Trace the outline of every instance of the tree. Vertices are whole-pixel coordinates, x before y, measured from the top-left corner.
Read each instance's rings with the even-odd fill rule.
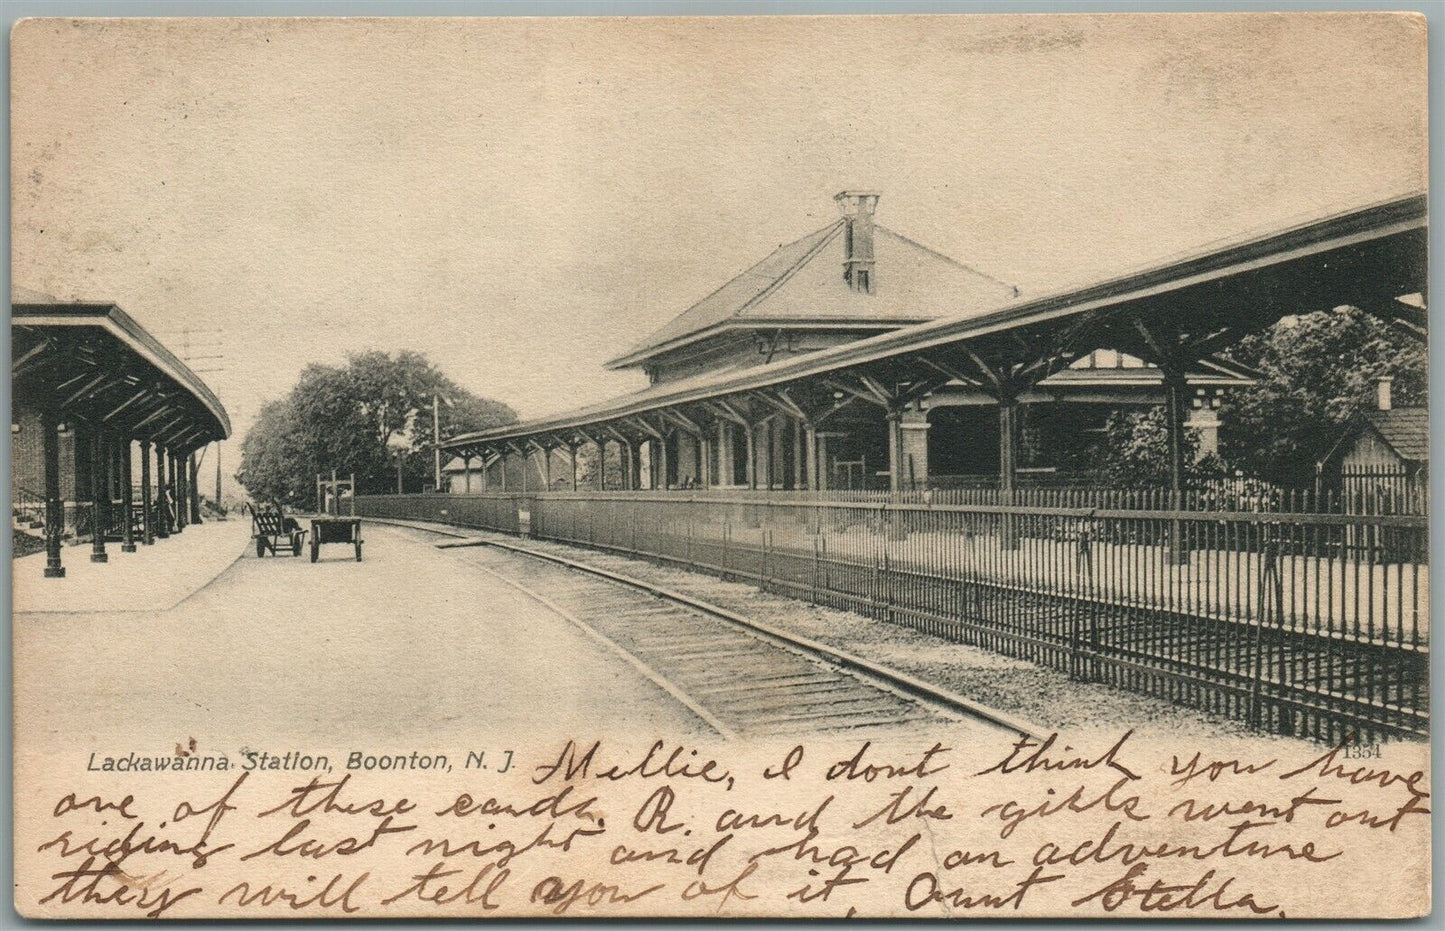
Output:
[[[1256,385],[1230,393],[1221,406],[1221,450],[1226,461],[1247,474],[1297,488],[1312,481],[1315,463],[1333,446],[1347,422],[1359,412],[1374,406],[1377,380],[1383,376],[1393,377],[1395,404],[1423,403],[1428,389],[1428,370],[1425,346],[1379,318],[1348,307],[1281,320],[1269,329],[1246,337],[1228,351],[1229,357],[1258,371],[1262,377]]]
[[[313,504],[316,474],[356,475],[359,493],[383,493],[396,490],[396,463],[400,456],[404,491],[417,491],[432,480],[432,456],[423,454],[432,447],[432,399],[438,396],[442,438],[516,422],[515,412],[505,404],[476,396],[447,378],[420,353],[370,351],[349,356],[345,367],[310,364],[286,397],[267,404],[242,443],[242,462],[237,477],[254,499]]]

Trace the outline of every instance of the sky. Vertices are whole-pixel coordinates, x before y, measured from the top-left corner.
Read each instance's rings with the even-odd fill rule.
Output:
[[[307,363],[341,364],[350,351],[418,349],[469,390],[510,404],[526,419],[639,388],[641,374],[604,372],[602,364],[774,249],[835,219],[834,193],[849,187],[881,191],[878,222],[1035,295],[1148,264],[1221,240],[1421,190],[1425,183],[1425,24],[1398,14],[1294,14],[693,19],[305,20],[297,19],[27,20],[12,34],[13,284],[70,299],[113,301],[187,359],[224,401],[239,440],[264,402],[286,393]]]

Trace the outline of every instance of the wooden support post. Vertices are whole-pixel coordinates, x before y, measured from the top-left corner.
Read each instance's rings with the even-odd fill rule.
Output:
[[[130,438],[122,438],[120,472],[121,477],[122,521],[123,540],[121,550],[128,553],[135,552],[137,548],[134,536],[132,516],[134,508],[132,474],[133,467],[131,443]]]
[[[552,491],[552,476],[551,447],[547,446],[542,446],[541,451],[543,457],[544,471],[545,491]]]
[[[499,450],[500,476],[500,481],[501,491],[504,495],[507,491],[507,449],[504,447]]]
[[[574,492],[578,491],[578,477],[577,446],[575,443],[569,443],[568,446],[571,476],[571,490]]]
[[[156,528],[156,538],[165,539],[170,535],[170,519],[168,507],[167,471],[167,452],[159,442],[155,444],[155,456],[158,517]]]
[[[44,469],[46,565],[44,571],[44,578],[65,578],[65,569],[62,564],[61,547],[64,518],[64,504],[61,498],[58,423],[54,414],[48,409],[42,413],[41,422]]]
[[[668,486],[669,453],[668,446],[668,434],[664,433],[657,443],[659,465],[656,486],[659,490],[667,490]]]
[[[147,545],[153,545],[155,533],[155,523],[153,511],[153,497],[151,487],[151,441],[142,439],[140,443],[141,464],[141,500],[142,522],[142,544]]]
[[[1184,435],[1188,386],[1183,368],[1166,367],[1164,371],[1164,379],[1170,474],[1170,509],[1177,512],[1184,508],[1184,476],[1185,466]],[[1171,524],[1169,557],[1172,564],[1187,565],[1189,561],[1188,547],[1183,539],[1184,524],[1174,519]]]
[[[178,462],[173,452],[167,448],[166,456],[167,470],[167,487],[166,491],[168,507],[171,523],[171,535],[177,535],[182,532],[184,524],[184,515],[179,503],[178,494],[180,489],[177,471]]]
[[[1015,503],[1015,492],[1017,477],[1016,448],[1016,415],[1017,399],[1011,392],[1001,392],[998,401],[1000,465],[999,477],[1000,503],[1009,508]],[[1018,545],[1015,520],[1012,514],[1005,513],[1000,516],[1000,543],[1004,549],[1016,549]]]
[[[92,549],[90,560],[96,563],[109,562],[105,547],[105,534],[108,517],[106,465],[107,457],[104,435],[98,430],[93,430],[90,437],[90,470],[92,506]]]
[[[713,459],[714,442],[711,435],[705,431],[699,436],[699,483],[701,488],[706,489],[715,484],[714,473],[715,465]]]
[[[819,469],[817,452],[819,439],[815,427],[809,423],[804,423],[804,452],[806,459],[805,473],[807,486],[810,491],[818,491],[822,488],[819,478]]]
[[[186,482],[190,509],[190,523],[201,524],[198,464],[195,453],[193,450],[187,457],[188,467]]]
[[[742,427],[745,438],[746,456],[745,466],[746,470],[745,482],[748,488],[757,489],[756,464],[756,455],[755,430],[753,425],[749,424]]]
[[[470,466],[471,454],[468,452],[463,454],[464,476],[464,480],[463,493],[471,494],[471,468]]]
[[[189,474],[187,469],[185,456],[179,452],[175,454],[173,465],[174,475],[177,488],[177,510],[182,527],[189,527],[191,523],[188,501],[189,497]]]
[[[606,470],[606,443],[605,439],[598,439],[594,441],[597,449],[597,468],[596,483],[598,491],[606,491],[606,478],[605,474]]]
[[[792,419],[792,428],[793,490],[801,490],[804,486],[803,443],[803,423],[797,419]]]

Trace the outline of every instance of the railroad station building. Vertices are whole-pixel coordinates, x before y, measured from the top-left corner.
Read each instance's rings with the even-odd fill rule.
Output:
[[[44,577],[64,578],[63,542],[89,539],[91,562],[107,562],[107,542],[119,542],[124,553],[180,533],[201,519],[195,452],[210,442],[225,439],[231,431],[227,412],[205,383],[176,356],[115,304],[66,302],[18,288],[12,296],[12,521],[43,532],[47,555]]]
[[[570,414],[453,439],[446,487],[469,492],[577,488],[577,452],[606,461],[606,469],[590,468],[592,487],[615,489],[916,490],[997,486],[1003,462],[1006,482],[1063,482],[1067,466],[1115,410],[1161,405],[1167,397],[1166,369],[1135,352],[1073,338],[1065,345],[1019,343],[1028,363],[1002,374],[980,358],[921,355],[887,373],[836,373],[769,391],[736,390],[749,378],[806,362],[806,358],[945,318],[980,318],[1024,303],[1020,288],[876,223],[880,193],[849,190],[835,195],[839,219],[773,251],[609,363],[608,368],[642,372],[647,388]],[[1219,401],[1226,390],[1250,384],[1254,373],[1205,351],[1170,369],[1187,427],[1197,432],[1199,453],[1217,451]]]
[[[1371,314],[1419,340],[1426,339],[1426,197],[1413,194],[1214,242],[1197,252],[1076,288],[1031,296],[877,226],[875,192],[844,192],[836,223],[774,253],[611,363],[643,371],[649,383],[630,395],[563,414],[453,438],[442,444],[474,482],[471,495],[364,496],[357,505],[368,516],[432,520],[601,549],[699,570],[1013,656],[1061,671],[1247,721],[1253,727],[1334,742],[1346,734],[1426,734],[1428,730],[1428,524],[1419,507],[1340,509],[1334,499],[1186,484],[1189,430],[1207,447],[1217,423],[1215,399],[1254,377],[1217,354],[1287,317],[1349,306]],[[1153,487],[1125,490],[1069,483],[1031,489],[1107,411],[1146,405],[1162,406],[1167,434],[1167,480]],[[1395,408],[1386,392],[1338,452],[1339,469],[1422,474],[1426,411]]]

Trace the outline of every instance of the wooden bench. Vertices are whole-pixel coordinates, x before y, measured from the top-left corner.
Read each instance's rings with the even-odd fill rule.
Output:
[[[303,544],[307,532],[293,519],[287,518],[280,508],[263,510],[258,508],[252,511],[253,535],[257,556],[262,557],[269,551],[273,556],[280,555],[300,556]],[[289,548],[289,554],[282,551]]]

